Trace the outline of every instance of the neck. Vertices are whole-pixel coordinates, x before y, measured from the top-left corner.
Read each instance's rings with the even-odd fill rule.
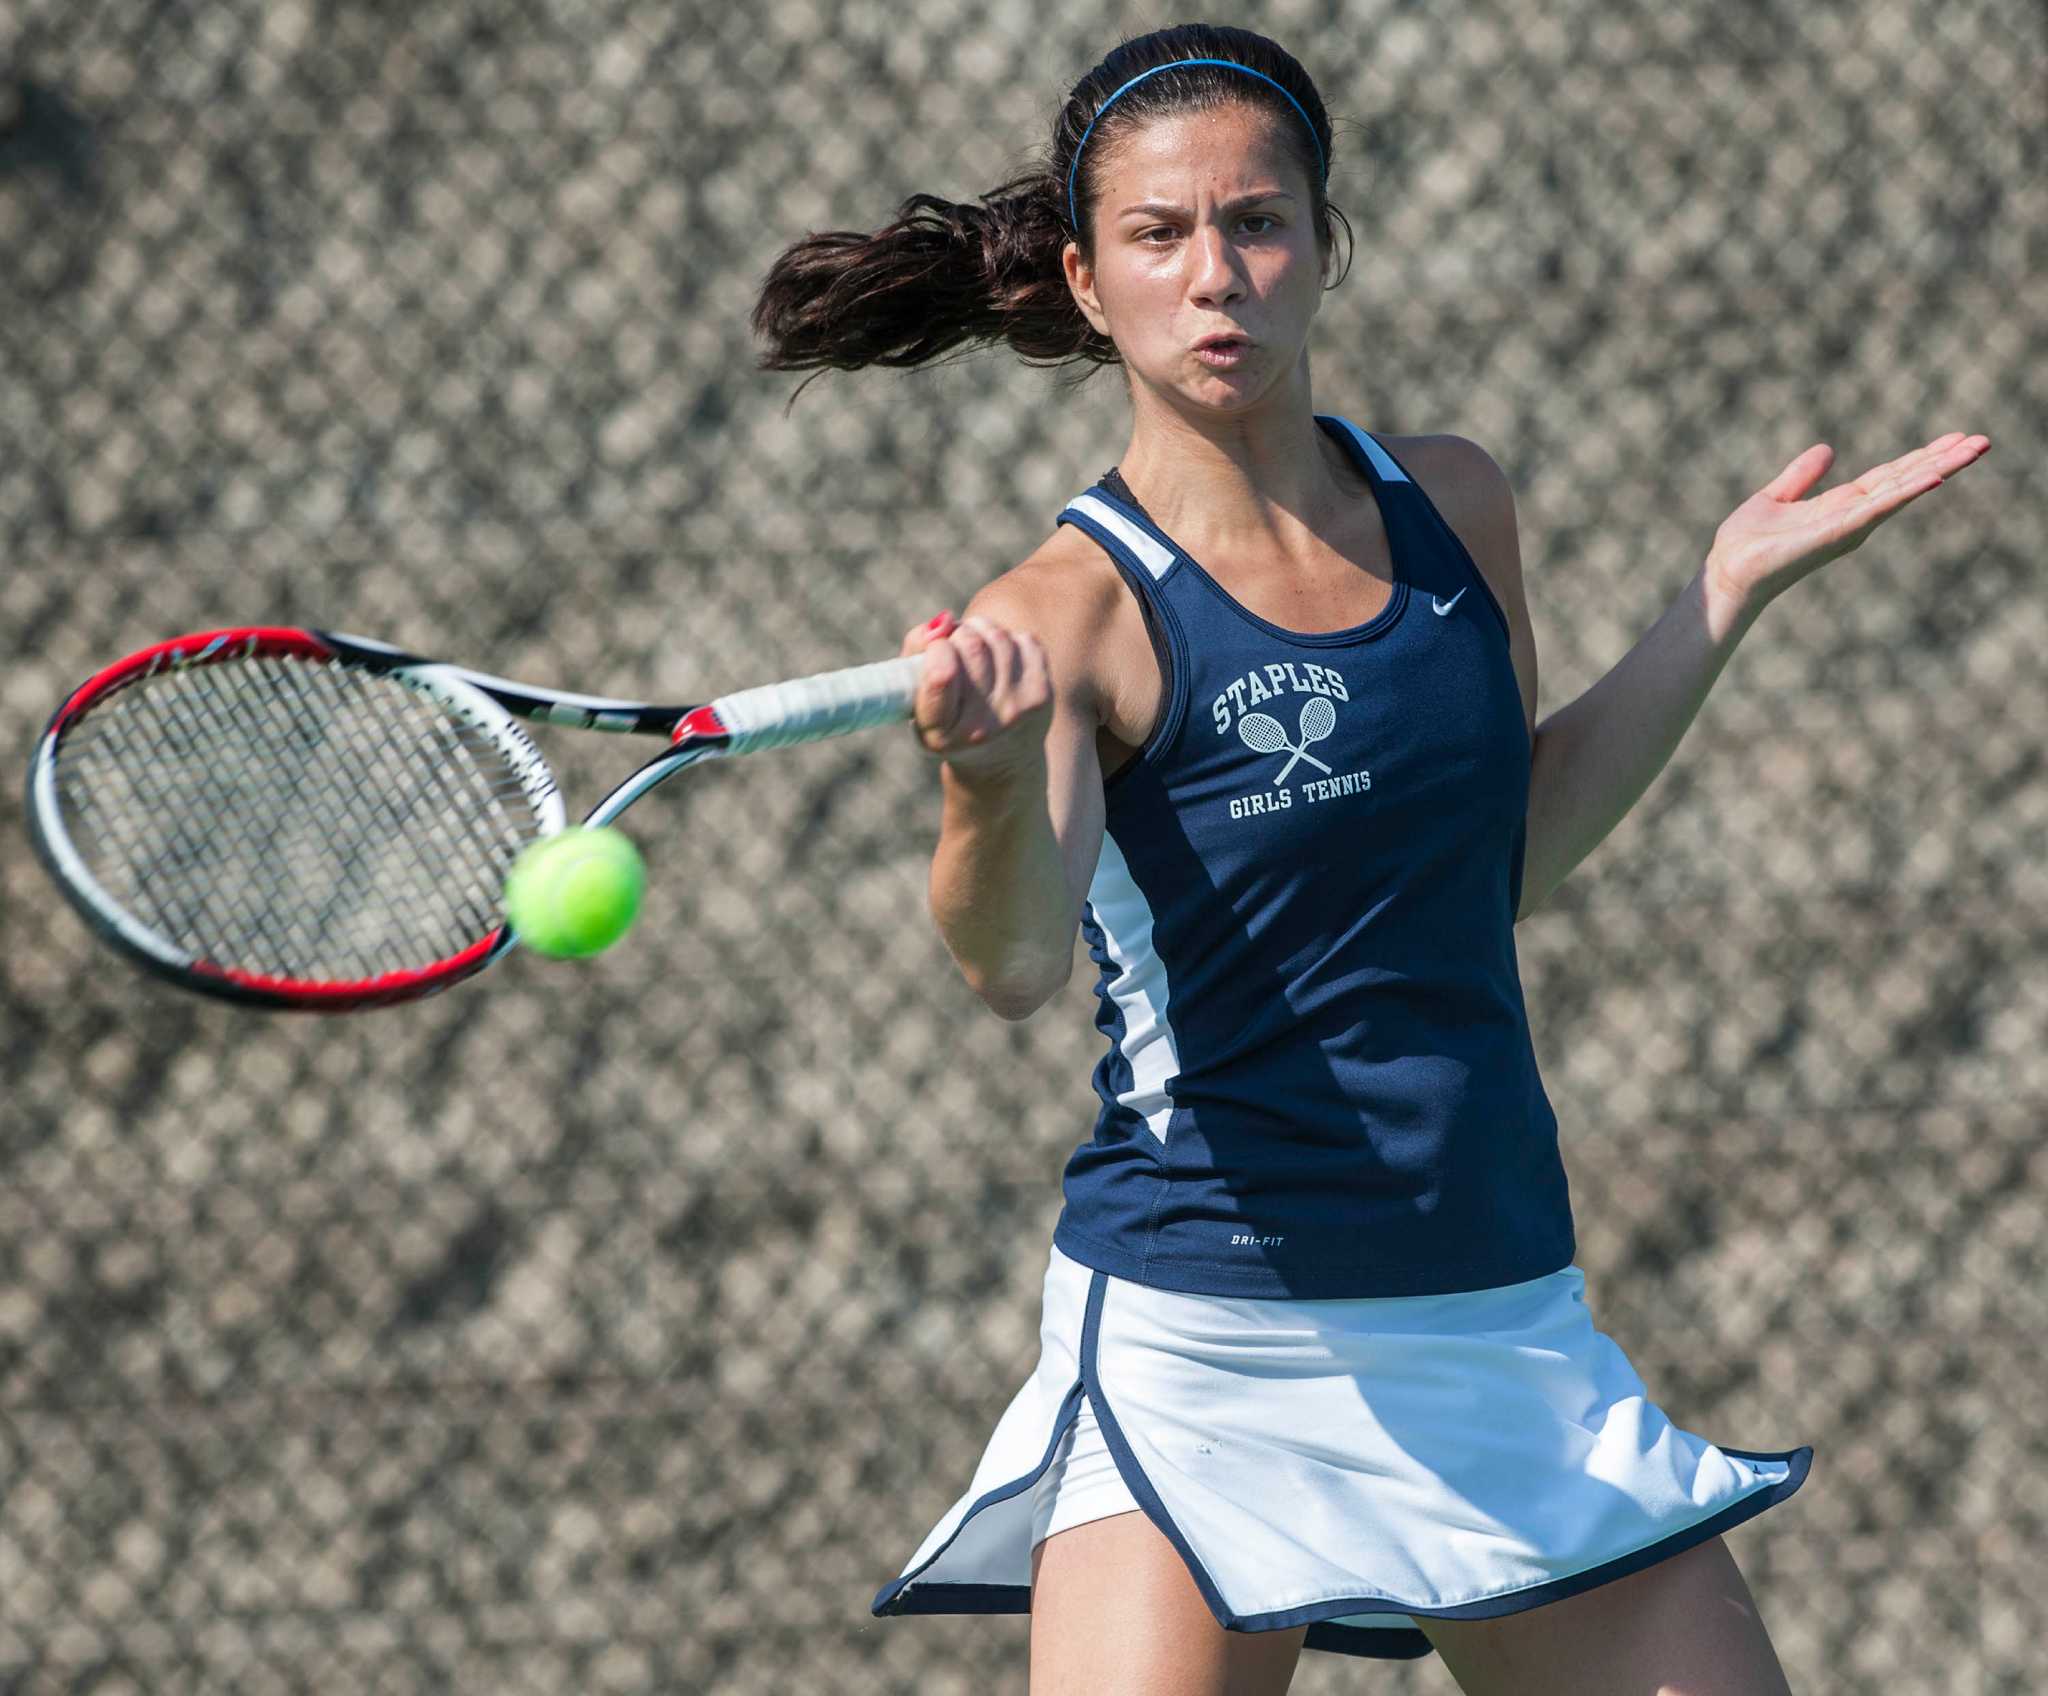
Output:
[[[1253,408],[1227,415],[1195,412],[1135,383],[1132,387],[1133,431],[1118,468],[1130,489],[1159,525],[1199,553],[1204,544],[1219,544],[1217,556],[1235,540],[1271,536],[1299,525],[1320,533],[1340,505],[1356,498],[1339,475],[1344,453],[1314,422],[1305,352],[1294,376]]]

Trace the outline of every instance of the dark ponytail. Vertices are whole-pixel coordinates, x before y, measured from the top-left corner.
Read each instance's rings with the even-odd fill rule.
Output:
[[[1115,138],[1165,113],[1241,102],[1273,112],[1277,132],[1309,176],[1314,224],[1326,254],[1344,217],[1325,197],[1325,166],[1333,150],[1329,119],[1308,73],[1277,44],[1248,30],[1199,24],[1177,26],[1125,42],[1080,80],[1057,114],[1043,165],[964,204],[921,193],[904,202],[894,222],[871,234],[840,230],[807,236],[788,247],[770,267],[752,315],[753,330],[767,345],[760,364],[771,371],[921,366],[978,344],[1005,343],[1031,365],[1118,363],[1116,345],[1089,325],[1067,287],[1061,255],[1069,239],[1090,255],[1098,162]],[[1104,108],[1133,78],[1170,64],[1177,68],[1146,77]],[[1186,59],[1220,59],[1229,65],[1177,65]],[[1070,173],[1077,229],[1068,204]]]
[[[751,316],[755,332],[769,344],[760,364],[773,370],[921,366],[967,346],[1005,341],[1029,364],[1061,364],[1073,359],[1114,360],[1114,346],[1089,325],[1072,300],[1059,258],[1068,235],[1061,207],[1062,186],[1043,172],[1017,177],[967,204],[918,193],[903,203],[895,221],[870,235],[845,230],[811,235],[793,244],[775,261]]]

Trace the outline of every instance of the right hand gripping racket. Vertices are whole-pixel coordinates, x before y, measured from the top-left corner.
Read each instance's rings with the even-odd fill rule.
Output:
[[[557,783],[520,721],[663,736],[671,745],[632,773],[590,811],[585,823],[608,824],[653,788],[698,761],[827,738],[908,718],[924,660],[906,657],[742,691],[702,705],[665,707],[528,686],[412,655],[378,641],[308,629],[249,627],[201,633],[150,646],[105,668],[74,691],[54,715],[32,758],[27,802],[31,833],[45,866],[98,934],[134,962],[184,988],[263,1007],[332,1011],[389,1004],[429,994],[482,970],[513,944],[500,904],[504,876],[521,848],[567,823]]]

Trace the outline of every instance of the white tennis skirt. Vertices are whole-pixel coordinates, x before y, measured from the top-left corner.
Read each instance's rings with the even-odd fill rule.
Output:
[[[1142,1509],[1178,1551],[1220,1625],[1241,1632],[1307,1627],[1306,1647],[1363,1656],[1412,1659],[1431,1651],[1416,1619],[1500,1617],[1597,1586],[1679,1553],[1793,1495],[1808,1475],[1811,1447],[1770,1454],[1723,1448],[1675,1427],[1652,1402],[1618,1345],[1593,1327],[1578,1266],[1512,1285],[1441,1296],[1303,1300],[1215,1297],[1154,1289],[1091,1270],[1054,1248],[1045,1281],[1040,1363],[999,1420],[970,1485],[872,1605],[873,1614],[1028,1612],[1031,1550],[1045,1535],[1096,1519]]]

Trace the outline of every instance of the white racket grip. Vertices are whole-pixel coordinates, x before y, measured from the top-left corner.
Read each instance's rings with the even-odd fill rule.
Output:
[[[833,737],[909,718],[925,662],[923,655],[914,655],[749,689],[715,699],[710,705],[730,735],[727,752],[737,754]]]

